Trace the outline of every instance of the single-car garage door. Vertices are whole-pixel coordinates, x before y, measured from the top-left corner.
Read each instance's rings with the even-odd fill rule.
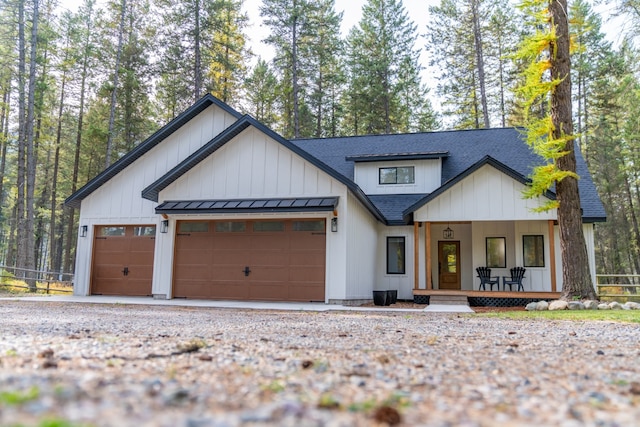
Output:
[[[98,295],[150,296],[152,292],[152,277],[156,227],[152,225],[132,225],[110,226],[96,226],[94,232],[94,252],[91,287],[91,294]]]
[[[291,220],[214,221],[179,221],[176,238],[173,297],[180,298],[292,301],[325,301],[325,219],[298,219]]]

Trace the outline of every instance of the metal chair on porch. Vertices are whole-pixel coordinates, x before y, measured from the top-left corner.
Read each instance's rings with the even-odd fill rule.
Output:
[[[479,290],[482,289],[486,291],[486,285],[489,284],[491,292],[493,289],[493,285],[496,285],[499,292],[499,277],[497,276],[491,277],[491,269],[487,267],[477,267],[476,271],[480,280]]]
[[[506,290],[506,286],[509,285],[511,292],[513,285],[517,285],[516,291],[522,290],[524,293],[524,287],[522,283],[526,269],[523,267],[515,267],[510,269],[511,277],[503,276],[503,290]]]

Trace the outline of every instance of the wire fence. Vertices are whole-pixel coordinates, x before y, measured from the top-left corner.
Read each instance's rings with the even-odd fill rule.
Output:
[[[10,288],[25,289],[45,292],[46,293],[73,293],[73,274],[61,272],[53,272],[20,268],[10,266],[0,265],[0,287]],[[29,286],[30,282],[34,286]]]
[[[626,274],[611,274],[607,275],[603,274],[598,274],[596,277],[596,285],[599,298],[614,298],[618,299],[622,298],[628,301],[640,301],[640,275]]]

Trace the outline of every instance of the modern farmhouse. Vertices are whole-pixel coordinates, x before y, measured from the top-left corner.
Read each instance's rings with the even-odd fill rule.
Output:
[[[165,299],[181,298],[290,301],[319,301],[329,303],[355,303],[372,300],[372,290],[398,290],[398,298],[426,302],[432,294],[453,293],[475,298],[557,297],[562,285],[561,263],[555,210],[539,213],[532,210],[554,196],[552,192],[538,199],[524,199],[522,194],[533,166],[542,162],[525,143],[520,130],[511,128],[296,140],[287,140],[249,116],[241,114],[211,95],[207,95],[66,199],[66,204],[80,209],[74,294],[133,295]],[[583,227],[594,276],[594,223],[605,220],[604,210],[582,157],[577,152]],[[512,267],[526,268],[521,288],[510,289],[498,278],[498,286],[481,286],[475,269],[489,266],[492,276],[508,277]]]

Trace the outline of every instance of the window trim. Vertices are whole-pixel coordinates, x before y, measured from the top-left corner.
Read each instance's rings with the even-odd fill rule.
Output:
[[[544,240],[544,234],[530,234],[528,235],[522,235],[523,260],[524,267],[535,268],[542,268],[546,267],[545,247]],[[540,238],[541,242],[542,260],[542,265],[533,265],[527,264],[527,259],[526,252],[527,246],[525,243],[526,238],[533,238],[531,242],[535,243],[536,238]]]
[[[406,236],[387,236],[386,239],[386,275],[406,275]],[[401,248],[402,248],[402,272],[393,272],[389,271],[389,265],[390,257],[389,259],[390,253],[389,246],[391,239],[401,239],[402,244]]]
[[[391,166],[387,167],[378,167],[378,179],[379,177],[378,184],[381,185],[415,185],[415,166]],[[398,169],[409,169],[413,172],[411,174],[412,178],[412,182],[402,183],[398,183]],[[382,182],[382,171],[385,170],[391,170],[391,169],[395,170],[395,178],[394,182]]]

